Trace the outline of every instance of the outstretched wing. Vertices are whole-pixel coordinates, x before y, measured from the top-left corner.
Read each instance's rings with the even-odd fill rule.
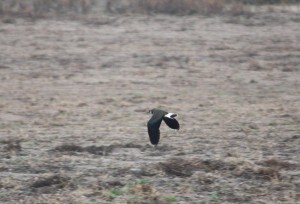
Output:
[[[151,144],[156,145],[158,144],[160,137],[160,132],[159,128],[161,124],[162,120],[162,117],[158,117],[157,115],[153,114],[153,115],[150,120],[149,120],[147,124],[149,137]]]
[[[170,113],[166,115],[163,118],[164,121],[167,125],[169,127],[172,129],[178,129],[179,131],[180,127],[180,126],[178,122],[174,117],[178,116],[177,115],[173,113]]]

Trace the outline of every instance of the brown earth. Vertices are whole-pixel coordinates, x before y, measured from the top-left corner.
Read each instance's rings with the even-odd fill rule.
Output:
[[[219,16],[215,17],[191,16],[145,16],[137,15],[92,17],[74,21],[68,20],[28,20],[3,17],[0,23],[0,75],[1,79],[0,94],[0,203],[7,203],[295,203],[300,202],[300,51],[300,14],[294,13],[266,12],[248,16]],[[155,150],[149,143],[145,122],[151,117],[145,112],[155,106],[179,114],[180,131],[174,131],[161,124],[161,142]]]

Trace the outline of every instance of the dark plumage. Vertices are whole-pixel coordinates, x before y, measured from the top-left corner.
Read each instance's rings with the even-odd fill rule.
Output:
[[[180,126],[178,122],[175,118],[178,115],[176,114],[167,112],[159,109],[153,109],[149,111],[153,114],[151,118],[148,122],[147,124],[148,132],[151,144],[156,145],[159,143],[160,136],[160,132],[159,128],[163,119],[166,124],[168,124],[166,125],[172,129],[176,129],[179,130]]]

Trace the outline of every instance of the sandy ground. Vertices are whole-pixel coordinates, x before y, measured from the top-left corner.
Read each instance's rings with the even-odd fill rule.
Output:
[[[0,26],[0,75],[1,79],[0,94],[0,203],[300,203],[300,38],[300,15],[285,13],[264,13],[251,16],[202,17],[198,16],[180,17],[159,15],[155,16],[105,16],[74,21],[66,20],[46,20],[2,19]],[[179,114],[180,131],[173,131],[162,123],[160,145],[155,149],[151,146],[147,135],[146,124],[151,116],[145,112],[156,107]]]

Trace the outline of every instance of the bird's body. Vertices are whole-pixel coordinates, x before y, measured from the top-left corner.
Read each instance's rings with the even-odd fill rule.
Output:
[[[177,114],[171,113],[158,109],[152,109],[150,112],[153,114],[149,121],[148,121],[147,125],[149,137],[151,144],[156,145],[159,143],[160,136],[160,132],[159,128],[161,124],[162,120],[164,120],[164,121],[170,128],[179,130],[180,127],[178,121],[174,118],[178,115]]]

